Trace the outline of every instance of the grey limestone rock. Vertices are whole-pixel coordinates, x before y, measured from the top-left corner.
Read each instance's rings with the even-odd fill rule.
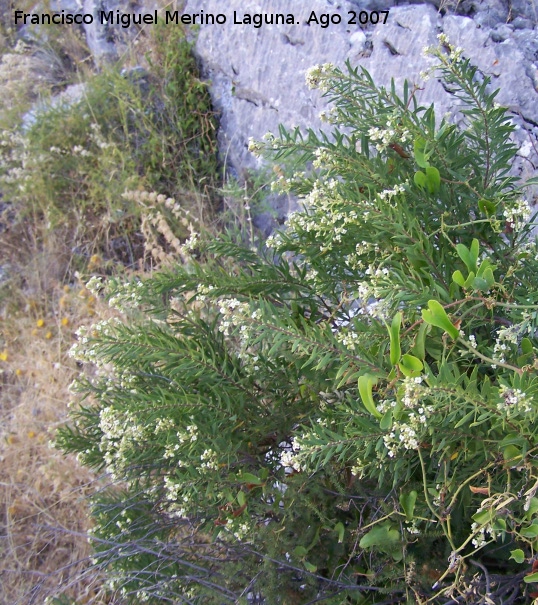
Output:
[[[406,78],[418,85],[417,98],[422,105],[434,103],[438,117],[446,113],[457,114],[459,103],[434,77],[423,83],[418,74],[431,65],[432,59],[423,55],[423,47],[437,44],[437,34],[445,32],[453,44],[460,46],[482,74],[491,78],[491,90],[500,89],[497,100],[509,108],[519,129],[514,138],[522,148],[514,172],[527,176],[534,173],[538,164],[536,137],[538,129],[538,38],[536,0],[434,0],[419,2],[391,0],[302,0],[291,3],[286,0],[184,0],[183,5],[186,13],[226,14],[226,24],[201,25],[197,35],[195,50],[204,76],[209,82],[215,108],[220,112],[220,139],[221,155],[230,171],[241,177],[249,169],[259,167],[259,161],[248,152],[248,138],[260,139],[268,130],[277,133],[278,125],[323,128],[318,116],[326,104],[318,91],[309,90],[305,84],[305,73],[313,64],[330,62],[340,66],[346,61],[366,67],[379,84],[388,85],[393,77],[398,88]],[[96,24],[86,27],[87,41],[97,63],[115,59],[120,53],[126,36],[135,34],[137,30]],[[82,3],[84,12],[110,11],[147,12],[154,9],[154,0],[50,0],[67,11]],[[285,13],[295,14],[295,24],[264,25],[258,28],[242,23],[242,15]],[[371,24],[349,23],[350,11],[389,10],[388,23]],[[339,14],[342,20],[325,27],[307,21],[312,12],[318,14]],[[286,215],[290,201],[274,199],[279,215]],[[234,12],[239,22],[234,24]]]
[[[82,13],[84,8],[84,0],[50,0],[50,10],[60,12],[63,10],[70,13],[77,14]]]
[[[460,45],[485,76],[490,76],[492,89],[500,88],[498,102],[509,107],[521,123],[538,124],[538,102],[536,65],[530,61],[536,54],[538,34],[535,30],[514,31],[511,26],[497,27],[497,43],[490,30],[470,17],[454,15],[442,16],[432,3],[393,6],[388,23],[375,26],[348,25],[344,17],[357,3],[317,0],[294,10],[300,24],[272,26],[257,29],[229,22],[219,27],[212,25],[201,26],[195,49],[210,83],[214,102],[221,115],[221,148],[228,163],[236,173],[257,166],[257,161],[247,150],[248,138],[260,139],[267,131],[275,132],[279,125],[323,128],[318,116],[325,105],[318,92],[308,90],[303,80],[307,69],[317,63],[331,62],[341,66],[348,59],[367,68],[378,83],[387,86],[393,78],[400,88],[406,78],[418,84],[417,98],[423,104],[434,103],[438,116],[458,110],[459,102],[433,78],[425,84],[419,80],[419,73],[431,65],[432,59],[423,56],[423,47],[437,43],[437,34],[444,31],[456,46]],[[318,13],[337,12],[343,16],[342,23],[325,28],[304,25],[311,11]],[[231,16],[234,5],[239,14],[259,12],[261,4],[253,0],[240,3],[229,2],[226,14]],[[189,12],[202,8],[207,12],[223,11],[217,0],[190,1],[185,9]],[[289,4],[284,0],[266,0],[263,5],[264,12],[287,12]],[[499,8],[503,3],[490,5]]]

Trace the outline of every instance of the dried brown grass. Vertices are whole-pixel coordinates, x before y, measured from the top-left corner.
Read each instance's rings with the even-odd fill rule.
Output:
[[[108,603],[106,592],[93,571],[88,573],[90,550],[85,534],[90,525],[86,498],[94,488],[94,477],[75,460],[52,448],[50,442],[57,427],[66,421],[69,398],[68,387],[78,370],[67,354],[78,324],[89,321],[95,306],[90,294],[82,288],[63,288],[58,284],[46,297],[47,305],[43,304],[44,296],[22,297],[6,305],[0,325],[2,343],[0,356],[1,384],[0,397],[0,603],[6,605],[43,603],[46,597],[64,592],[80,603]]]

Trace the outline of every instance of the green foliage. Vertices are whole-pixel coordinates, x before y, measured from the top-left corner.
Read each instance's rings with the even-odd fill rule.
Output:
[[[311,69],[306,78],[333,102],[331,135],[284,130],[250,147],[290,166],[277,182],[304,199],[305,210],[290,216],[286,230],[271,238],[264,253],[240,246],[228,236],[199,245],[198,259],[130,285],[90,284],[123,313],[123,319],[101,323],[81,335],[73,355],[97,366],[97,373],[79,384],[86,405],[74,414],[74,425],[59,432],[58,444],[127,487],[127,493],[97,508],[96,547],[114,555],[105,560],[127,592],[156,600],[162,587],[167,598],[199,603],[246,602],[246,595],[262,594],[270,604],[307,603],[445,602],[448,594],[466,603],[499,602],[509,593],[525,595],[523,578],[536,549],[538,377],[538,252],[522,187],[507,173],[515,154],[509,118],[469,63],[443,39],[444,47],[429,50],[438,58],[438,74],[465,103],[462,129],[416,103],[416,88],[378,88],[365,70],[324,65]],[[201,574],[192,574],[177,556],[169,567],[168,550],[179,545],[189,565],[195,560]],[[203,548],[186,549],[182,528],[189,527],[191,541],[216,549],[209,558]],[[132,534],[135,530],[144,536],[143,551]]]
[[[94,253],[132,265],[143,253],[140,225],[143,216],[153,209],[134,201],[124,192],[137,191],[154,192],[172,198],[196,219],[208,222],[214,210],[219,173],[216,143],[216,117],[211,107],[207,85],[201,81],[191,47],[181,28],[167,28],[155,27],[152,52],[147,57],[150,63],[149,71],[111,66],[88,80],[80,99],[75,102],[61,102],[35,109],[32,118],[28,117],[25,128],[3,133],[0,148],[2,159],[2,187],[21,222],[31,220],[45,224],[44,230],[63,229],[72,247],[88,259]],[[179,237],[188,235],[184,228]],[[36,224],[36,237],[41,237]]]

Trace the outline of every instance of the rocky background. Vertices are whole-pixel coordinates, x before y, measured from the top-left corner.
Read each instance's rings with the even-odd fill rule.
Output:
[[[535,174],[538,163],[538,9],[536,0],[439,0],[435,2],[405,3],[389,0],[294,0],[184,0],[183,5],[186,12],[224,13],[228,17],[225,25],[201,25],[195,47],[204,75],[210,83],[215,108],[220,112],[220,143],[222,157],[231,173],[241,177],[258,162],[247,150],[249,137],[260,138],[268,131],[277,132],[279,124],[318,128],[322,126],[318,117],[325,104],[317,91],[310,91],[305,85],[305,71],[314,64],[330,62],[340,66],[348,59],[367,68],[378,83],[389,84],[392,77],[400,85],[405,78],[418,82],[418,74],[429,66],[431,59],[424,57],[422,51],[425,46],[437,43],[437,35],[443,31],[478,66],[482,73],[491,77],[493,89],[499,88],[498,102],[509,107],[517,128],[515,136],[520,149],[514,172],[524,178]],[[96,63],[114,60],[122,54],[128,37],[137,34],[136,29],[94,24],[85,28],[86,39]],[[96,14],[101,10],[146,13],[156,8],[153,0],[51,0],[52,9]],[[438,115],[456,111],[458,101],[433,78],[425,84],[417,97],[422,104],[435,103]],[[246,13],[292,13],[302,21],[300,25],[265,25],[258,29],[248,25],[233,24],[233,10],[240,17]],[[386,24],[370,25],[347,25],[349,10],[387,10],[391,11]],[[339,13],[343,22],[324,28],[304,23],[313,10],[319,15]],[[290,201],[280,198],[273,201],[279,223],[289,210]],[[270,230],[273,220],[267,216],[259,218],[262,229]],[[538,194],[532,191],[528,202],[535,204]],[[181,8],[167,3],[168,10]],[[23,27],[20,36],[30,35]]]

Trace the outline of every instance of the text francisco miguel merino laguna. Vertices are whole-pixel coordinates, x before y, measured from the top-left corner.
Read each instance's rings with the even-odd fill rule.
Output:
[[[89,25],[96,21],[103,25],[119,25],[126,29],[132,25],[155,24],[164,16],[158,17],[157,10],[152,13],[125,13],[118,11],[101,11],[96,15],[85,13],[71,13],[64,11],[47,14],[26,13],[21,10],[15,10],[14,15],[15,25],[21,24],[46,25],[54,24],[59,25],[85,24]],[[246,25],[259,28],[263,25],[291,24],[291,25],[300,23],[293,14],[274,13],[266,14],[259,13],[238,15],[237,11],[233,11],[233,24]],[[164,18],[166,24],[205,25],[224,24],[228,21],[226,15],[222,14],[205,13],[202,9],[199,13],[187,14],[182,14],[178,11],[165,11]]]

